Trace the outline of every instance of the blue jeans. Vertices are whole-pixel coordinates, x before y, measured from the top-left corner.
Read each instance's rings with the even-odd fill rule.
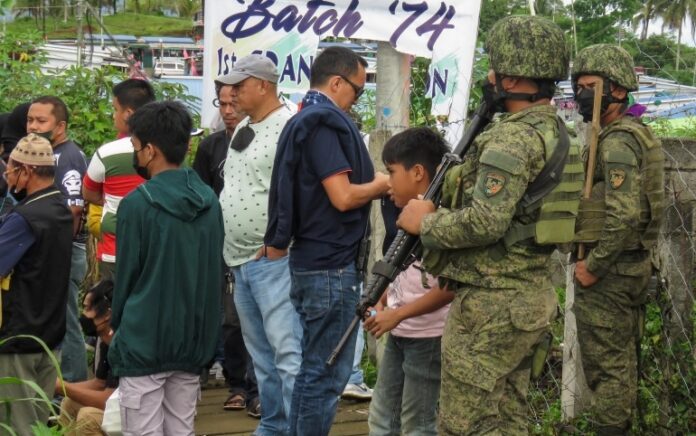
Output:
[[[79,321],[82,306],[82,302],[78,301],[80,288],[86,273],[86,251],[83,245],[73,243],[66,317],[66,332],[61,345],[61,372],[65,380],[69,382],[79,382],[87,379],[87,360],[83,333]]]
[[[254,434],[259,436],[283,434],[287,432],[292,394],[296,376],[300,368],[301,358],[300,340],[301,332],[298,316],[291,303],[289,295],[291,284],[287,257],[273,261],[264,257],[231,268],[235,278],[234,301],[238,313],[245,345],[253,361],[257,380],[262,413],[261,421]]]
[[[364,328],[360,322],[357,335],[352,369],[351,372],[348,383],[352,384],[361,385],[364,381],[364,376],[363,371],[360,365],[365,345]]]
[[[370,406],[368,422],[371,436],[396,435],[437,435],[437,409],[440,387],[441,355],[441,337],[427,338],[409,338],[390,335],[387,340]]]
[[[290,421],[290,434],[294,436],[328,435],[336,412],[338,399],[347,383],[350,376],[354,354],[357,328],[352,335],[333,366],[327,366],[326,361],[355,315],[355,308],[360,296],[360,280],[353,264],[341,269],[308,271],[300,269],[292,269],[292,287],[291,296],[292,302],[300,316],[300,321],[303,329],[302,346],[303,359],[301,368],[297,377],[293,394]]]

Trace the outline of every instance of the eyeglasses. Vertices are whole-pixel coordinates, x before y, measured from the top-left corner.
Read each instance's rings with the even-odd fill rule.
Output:
[[[4,181],[7,182],[8,182],[8,178],[9,174],[11,174],[22,169],[22,167],[15,167],[15,168],[4,171],[2,175]]]
[[[233,107],[234,109],[234,103],[231,103],[221,102],[218,97],[213,100],[213,106],[217,108],[218,108],[222,107],[223,109],[227,107]]]
[[[235,150],[240,152],[247,148],[251,143],[255,136],[255,132],[248,124],[236,130],[235,134],[230,143],[230,147]]]
[[[355,94],[355,100],[358,100],[360,97],[364,92],[364,86],[359,86],[353,82],[345,76],[341,74],[335,74],[348,83],[352,88]]]

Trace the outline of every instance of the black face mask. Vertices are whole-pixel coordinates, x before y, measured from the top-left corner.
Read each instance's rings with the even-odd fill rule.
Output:
[[[133,154],[133,167],[137,174],[141,177],[146,180],[150,180],[151,177],[147,168],[151,161],[147,163],[144,167],[139,165],[137,153],[139,152],[134,151]]]
[[[79,319],[80,324],[84,334],[87,336],[91,336],[96,337],[97,335],[97,331],[93,319],[89,318],[82,314]]]
[[[500,94],[496,88],[497,87],[487,79],[485,79],[482,84],[482,97],[485,102],[491,107],[494,113],[502,112],[506,112],[504,103],[505,99]]]
[[[48,130],[50,131],[42,132],[38,132],[35,134],[46,139],[51,143],[52,143],[53,130]]]
[[[582,90],[576,95],[575,99],[578,106],[578,112],[582,117],[584,122],[588,123],[592,121],[593,110],[595,93],[594,89],[586,89],[588,88]],[[604,98],[602,99],[601,112],[603,113],[605,109]]]

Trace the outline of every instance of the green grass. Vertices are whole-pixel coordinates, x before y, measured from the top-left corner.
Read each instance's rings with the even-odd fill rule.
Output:
[[[120,13],[116,15],[103,17],[104,22],[109,32],[113,34],[125,34],[139,36],[157,35],[170,36],[189,36],[193,27],[193,21],[189,19],[129,13]],[[46,37],[50,39],[73,38],[77,37],[77,24],[75,18],[69,18],[66,23],[60,18],[46,17]],[[31,18],[22,18],[7,24],[7,30],[16,32],[33,31],[42,31],[42,22]],[[100,31],[97,21],[91,17],[92,30],[96,35]],[[87,20],[83,20],[85,34],[88,34]]]

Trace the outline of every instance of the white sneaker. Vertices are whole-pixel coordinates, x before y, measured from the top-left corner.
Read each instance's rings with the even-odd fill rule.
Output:
[[[212,366],[209,371],[210,376],[214,376],[215,379],[219,381],[220,380],[224,380],[224,377],[223,368],[219,361],[218,363],[217,360]]]
[[[356,384],[352,384],[348,383],[342,393],[342,398],[347,398],[361,400],[370,400],[372,397],[373,390],[364,383]]]

